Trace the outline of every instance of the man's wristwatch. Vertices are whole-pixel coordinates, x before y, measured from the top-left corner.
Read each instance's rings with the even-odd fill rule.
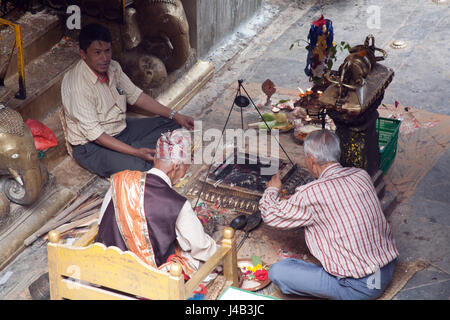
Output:
[[[168,118],[172,120],[177,111],[176,110],[172,110]]]

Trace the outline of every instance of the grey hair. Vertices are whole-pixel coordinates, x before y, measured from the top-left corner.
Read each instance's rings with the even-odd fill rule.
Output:
[[[314,157],[318,164],[322,165],[329,162],[339,162],[340,156],[341,154],[340,141],[337,135],[329,130],[323,129],[324,130],[319,130],[309,133],[304,142],[304,147],[305,157],[309,154]]]

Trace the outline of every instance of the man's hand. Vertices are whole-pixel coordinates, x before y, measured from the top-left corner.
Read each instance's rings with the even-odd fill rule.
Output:
[[[102,146],[115,151],[125,154],[131,155],[137,157],[146,161],[152,162],[154,159],[155,150],[148,148],[136,148],[121,141],[107,134],[102,133],[102,135],[94,141],[96,143]]]
[[[148,95],[143,92],[136,101],[135,106],[145,111],[158,115],[165,117],[169,117],[172,110],[163,105]],[[175,113],[173,120],[177,122],[181,126],[191,131],[194,127],[194,120],[191,118],[178,113]]]
[[[173,118],[179,125],[189,130],[195,129],[194,128],[194,122],[193,118],[177,113],[176,113]]]
[[[267,182],[266,187],[274,187],[281,191],[282,187],[282,183],[280,177],[280,173],[279,171],[273,176],[272,176],[271,180]]]
[[[146,148],[138,148],[137,151],[136,156],[148,162],[152,162],[154,159],[154,155],[156,151],[154,149]]]

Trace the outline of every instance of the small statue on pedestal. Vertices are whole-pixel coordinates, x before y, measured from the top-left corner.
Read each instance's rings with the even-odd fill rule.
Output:
[[[266,94],[267,98],[265,105],[266,106],[271,106],[271,96],[276,92],[276,88],[274,83],[269,79],[268,79],[264,81],[262,85],[262,91]]]

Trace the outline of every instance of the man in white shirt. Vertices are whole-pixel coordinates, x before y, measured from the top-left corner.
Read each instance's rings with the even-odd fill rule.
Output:
[[[125,250],[129,250],[133,252],[145,262],[155,267],[166,270],[169,264],[175,261],[182,264],[186,276],[197,270],[201,261],[205,261],[214,254],[217,249],[216,243],[210,236],[205,233],[202,225],[187,199],[177,193],[171,186],[184,176],[189,167],[190,157],[190,136],[180,128],[170,133],[164,133],[157,142],[154,167],[147,172],[132,171],[126,170],[113,175],[110,189],[105,197],[102,207],[97,241],[109,246],[113,245]]]

